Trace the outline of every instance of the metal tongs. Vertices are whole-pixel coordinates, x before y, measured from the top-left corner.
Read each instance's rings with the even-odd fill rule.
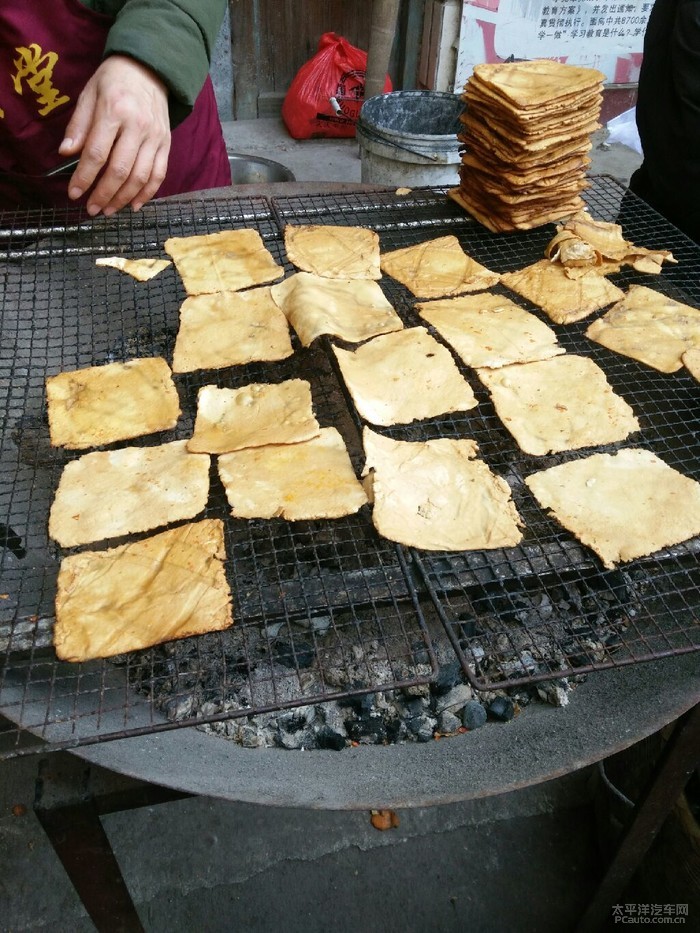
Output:
[[[49,177],[71,174],[79,162],[79,157],[76,157],[51,169],[43,173],[42,177]]]

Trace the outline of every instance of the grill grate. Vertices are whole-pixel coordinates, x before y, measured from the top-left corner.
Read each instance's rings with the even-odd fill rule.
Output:
[[[383,249],[392,249],[451,233],[478,262],[503,273],[539,259],[554,227],[506,235],[488,233],[437,189],[418,189],[405,197],[386,192],[275,199],[229,198],[150,205],[140,213],[95,221],[54,214],[25,214],[1,233],[0,382],[3,393],[0,489],[0,711],[8,722],[0,741],[0,757],[80,745],[427,682],[437,675],[437,660],[423,614],[427,604],[438,613],[468,679],[477,687],[515,686],[699,649],[697,540],[614,571],[602,571],[597,559],[544,514],[529,494],[523,477],[568,457],[531,458],[522,453],[500,423],[481,383],[463,367],[480,403],[472,412],[385,430],[392,437],[417,441],[439,436],[474,437],[489,467],[508,480],[527,529],[521,546],[507,550],[445,554],[409,551],[377,538],[368,506],[354,516],[330,522],[241,521],[230,519],[223,491],[214,477],[207,515],[224,518],[236,623],[230,631],[188,639],[103,662],[72,665],[57,663],[51,644],[56,573],[63,552],[46,539],[47,514],[63,465],[73,456],[49,447],[44,398],[45,377],[63,370],[141,356],[171,357],[184,290],[173,268],[144,284],[93,264],[98,255],[160,255],[165,238],[235,227],[257,228],[277,261],[284,263],[282,232],[285,222],[366,225],[378,231]],[[567,351],[589,355],[602,366],[614,388],[630,402],[643,426],[638,440],[677,469],[699,480],[697,384],[685,371],[667,377],[592,344],[582,335],[589,321],[554,329]],[[327,343],[321,340],[284,361],[176,377],[184,412],[176,429],[143,440],[152,444],[190,435],[197,389],[204,383],[230,387],[302,376],[310,381],[318,420],[341,430],[358,474],[362,468],[361,425],[348,401]],[[695,246],[611,178],[596,178],[586,196],[593,214],[605,220],[623,219],[625,235],[639,245],[672,249],[680,262],[655,280],[627,270],[612,279],[623,288],[635,281],[700,306],[700,254]],[[421,324],[409,291],[385,276],[381,286],[407,325]]]
[[[19,729],[61,748],[197,723],[228,719],[355,694],[428,682],[437,674],[437,662],[400,548],[375,536],[368,506],[356,515],[328,522],[241,521],[232,519],[215,468],[206,514],[225,520],[229,580],[233,594],[235,626],[227,632],[193,638],[103,662],[58,664],[51,646],[55,585],[60,559],[67,554],[47,539],[47,514],[64,464],[75,455],[50,448],[44,398],[44,378],[60,371],[142,356],[171,358],[184,291],[173,267],[147,283],[139,283],[116,271],[94,267],[96,255],[160,256],[164,239],[234,227],[256,227],[279,263],[284,261],[282,242],[269,205],[261,198],[146,208],[141,214],[102,222],[26,223],[24,232],[5,236],[0,372],[5,398],[2,427],[0,496],[3,548],[0,567],[0,708],[9,722],[0,753],[19,754],[37,747]],[[198,390],[204,383],[233,388],[249,383],[303,377],[310,381],[318,422],[336,427],[343,435],[358,474],[363,460],[358,435],[324,349],[297,346],[289,360],[176,376],[183,413],[175,429],[142,440],[148,444],[188,437],[192,431]]]
[[[525,525],[524,539],[517,548],[452,554],[413,552],[413,565],[432,599],[470,683],[478,689],[512,687],[700,649],[700,623],[698,619],[697,538],[654,559],[635,561],[622,571],[602,572],[599,560],[544,513],[523,481],[532,472],[591,453],[587,451],[536,458],[523,453],[503,426],[486,391],[472,371],[457,362],[479,401],[478,407],[465,413],[383,431],[396,439],[421,441],[440,436],[475,438],[481,456],[498,476],[506,477]],[[498,273],[517,269],[539,260],[554,231],[554,226],[504,235],[489,233],[438,192],[416,190],[409,199],[383,193],[359,199],[288,200],[274,203],[281,222],[365,224],[379,232],[382,250],[396,249],[432,237],[455,234],[468,254]],[[502,287],[494,288],[553,325],[565,351],[589,356],[604,370],[613,388],[629,402],[640,420],[641,432],[629,440],[653,451],[677,470],[700,481],[700,388],[686,370],[668,376],[598,346],[583,335],[591,318],[573,325],[554,326],[537,307]],[[679,264],[665,266],[660,278],[638,273],[628,267],[610,278],[621,288],[640,283],[657,288],[677,299],[700,307],[700,255],[699,248],[611,177],[596,177],[585,195],[591,214],[599,219],[623,224],[623,235],[640,246],[672,250]],[[426,324],[413,310],[415,300],[404,287],[386,277],[382,282],[390,300],[410,325]],[[620,445],[603,445],[596,450],[615,451]]]

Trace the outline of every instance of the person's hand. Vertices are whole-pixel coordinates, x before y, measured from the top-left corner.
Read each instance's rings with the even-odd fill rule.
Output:
[[[125,56],[113,55],[104,60],[85,86],[79,97],[58,153],[65,156],[80,154],[80,160],[68,184],[68,196],[75,200],[89,190],[100,172],[105,168],[87,199],[87,212],[93,216],[101,212],[108,217],[129,203],[137,211],[156,193],[166,174],[171,140],[166,86],[154,73],[135,60]]]

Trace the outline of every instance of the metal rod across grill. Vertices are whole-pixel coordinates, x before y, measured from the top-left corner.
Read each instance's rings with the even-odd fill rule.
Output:
[[[469,681],[480,689],[514,686],[699,650],[697,540],[610,570],[544,513],[527,491],[523,477],[566,457],[527,457],[507,433],[473,371],[461,366],[480,403],[473,411],[389,429],[385,433],[400,440],[473,437],[490,469],[507,480],[526,528],[521,545],[506,550],[442,553],[405,549],[380,538],[372,526],[370,505],[349,518],[327,521],[233,520],[214,470],[207,515],[224,519],[235,623],[230,631],[186,639],[101,662],[59,663],[52,648],[53,604],[61,550],[47,538],[47,516],[61,471],[72,455],[49,446],[44,379],[61,371],[146,356],[171,358],[184,291],[174,267],[146,284],[94,267],[98,256],[121,255],[137,258],[161,254],[165,238],[249,227],[258,230],[272,255],[291,272],[284,253],[283,230],[285,223],[341,224],[370,227],[378,232],[383,251],[451,233],[472,257],[498,273],[516,269],[540,259],[554,227],[506,235],[489,234],[437,189],[418,189],[406,196],[384,191],[296,198],[220,197],[153,204],[137,214],[92,221],[43,213],[3,218],[0,234],[0,384],[3,391],[0,490],[0,712],[9,723],[0,739],[0,757],[70,747],[429,682],[439,673],[428,619],[442,625]],[[638,442],[690,477],[700,480],[699,386],[686,371],[666,376],[595,345],[583,335],[588,321],[555,329],[564,349],[592,357],[641,420]],[[309,349],[297,345],[289,360],[175,376],[184,412],[176,428],[142,442],[161,443],[191,435],[198,389],[205,383],[234,388],[250,383],[300,377],[309,380],[319,423],[340,429],[358,474],[362,470],[361,423],[344,388],[328,341],[320,338]],[[618,286],[645,283],[700,307],[700,250],[611,178],[598,177],[586,194],[589,210],[598,219],[623,222],[625,235],[639,246],[672,249],[679,262],[655,280],[629,269],[612,277]],[[380,284],[406,325],[421,324],[410,292],[385,275]]]

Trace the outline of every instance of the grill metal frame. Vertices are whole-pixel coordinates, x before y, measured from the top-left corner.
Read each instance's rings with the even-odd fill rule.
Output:
[[[405,196],[387,192],[276,198],[215,198],[149,205],[139,213],[94,220],[56,211],[0,217],[1,307],[0,383],[6,396],[0,441],[0,518],[4,547],[0,560],[0,711],[8,720],[0,739],[0,757],[78,746],[432,682],[439,668],[424,612],[436,612],[468,680],[479,689],[509,688],[699,650],[697,540],[611,572],[545,515],[528,495],[522,478],[530,472],[587,452],[547,458],[526,458],[503,428],[476,376],[458,363],[480,401],[472,412],[386,430],[391,437],[420,440],[438,436],[473,437],[490,468],[508,479],[527,528],[525,542],[515,550],[433,555],[381,541],[372,528],[370,509],[334,522],[232,521],[214,474],[208,514],[225,518],[236,624],[231,631],[189,639],[108,661],[76,665],[58,664],[51,647],[53,593],[60,551],[45,538],[48,508],[63,465],[72,455],[49,448],[43,395],[44,378],[58,371],[143,355],[171,355],[184,290],[173,269],[145,284],[93,265],[97,255],[160,255],[166,237],[253,226],[288,273],[282,238],[285,223],[353,224],[377,230],[383,249],[392,249],[451,232],[473,258],[502,273],[540,259],[554,227],[506,235],[489,233],[445,197],[445,189],[417,189]],[[685,372],[664,376],[594,345],[582,335],[590,320],[555,329],[565,349],[594,357],[643,422],[640,441],[678,469],[700,480],[697,430],[698,384]],[[299,376],[309,378],[319,422],[340,427],[358,474],[362,467],[361,420],[357,419],[326,338],[282,361],[176,378],[185,411],[176,429],[134,443],[156,443],[190,435],[198,386],[205,383],[227,386]],[[657,280],[626,270],[611,279],[622,286],[643,282],[700,307],[700,250],[611,177],[596,177],[586,195],[593,216],[622,221],[626,237],[646,247],[671,248],[679,261]],[[415,298],[386,276],[380,284],[407,326],[423,323],[414,310]],[[551,617],[558,598],[575,606],[564,626]],[[187,704],[193,691],[205,699],[196,715],[188,715]],[[234,687],[250,703],[234,709],[228,696]],[[509,296],[541,317],[541,311],[508,292]]]

